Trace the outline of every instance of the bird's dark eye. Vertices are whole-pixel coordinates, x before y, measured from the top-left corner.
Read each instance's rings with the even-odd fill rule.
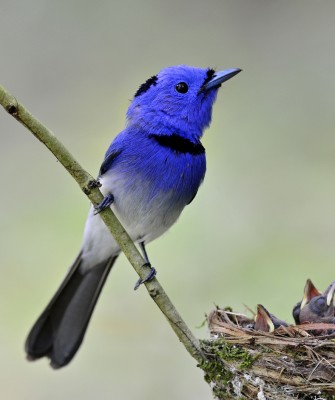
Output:
[[[318,297],[316,300],[316,304],[317,306],[320,310],[325,309],[327,309],[327,306],[325,298],[321,297]]]
[[[184,82],[179,82],[175,87],[176,91],[182,94],[184,94],[188,92],[188,85]]]

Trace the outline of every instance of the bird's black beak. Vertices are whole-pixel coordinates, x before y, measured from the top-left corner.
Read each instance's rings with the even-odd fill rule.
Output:
[[[222,83],[230,79],[243,70],[236,68],[231,68],[233,69],[229,69],[222,71],[215,72],[215,73],[212,78],[206,84],[201,87],[200,92],[205,92],[209,90],[214,88],[218,88]]]

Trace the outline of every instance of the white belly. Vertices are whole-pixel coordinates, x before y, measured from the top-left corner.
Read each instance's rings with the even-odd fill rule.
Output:
[[[184,203],[179,204],[172,200],[176,196],[171,190],[171,193],[157,193],[153,197],[148,183],[144,182],[140,179],[136,180],[132,180],[134,186],[130,191],[128,186],[115,176],[103,176],[100,181],[102,185],[101,190],[103,194],[112,193],[114,197],[114,202],[111,207],[114,212],[134,242],[143,242],[147,243],[161,235],[176,221],[185,205]],[[84,263],[82,268],[89,268],[111,256],[119,253],[120,249],[102,220],[99,215],[93,215],[93,207],[91,207],[85,226],[82,250]],[[136,196],[129,193],[136,193]]]

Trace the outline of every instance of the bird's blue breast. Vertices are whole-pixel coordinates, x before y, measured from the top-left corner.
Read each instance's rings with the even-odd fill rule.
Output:
[[[196,142],[190,140],[177,134],[157,135],[153,133],[145,133],[127,128],[112,145],[107,154],[117,150],[118,154],[110,168],[110,174],[121,176],[124,186],[125,194],[132,196],[137,194],[148,203],[154,202],[157,197],[165,193],[169,202],[183,207],[192,200],[205,176],[206,166],[205,150],[200,141]]]
[[[114,198],[113,209],[134,241],[141,240],[147,243],[165,232],[177,219],[185,206],[191,202],[204,178],[206,168],[205,151],[200,142],[190,142],[185,139],[177,137],[168,138],[162,135],[158,138],[153,134],[145,133],[130,127],[118,135],[107,152],[101,171],[100,179],[104,195],[111,192]]]
[[[158,135],[150,134],[146,140],[147,144],[148,156],[145,163],[149,178],[149,180],[151,176],[153,184],[153,195],[163,191],[169,192],[173,194],[173,199],[178,203],[187,204],[192,200],[204,178],[206,167],[205,151],[200,142],[195,143],[177,135]]]

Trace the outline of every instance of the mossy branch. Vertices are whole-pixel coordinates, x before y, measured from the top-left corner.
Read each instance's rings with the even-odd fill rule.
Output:
[[[39,140],[48,148],[72,176],[89,199],[93,205],[99,204],[103,198],[103,196],[99,189],[99,183],[87,172],[79,164],[61,142],[57,139],[55,135],[40,122],[21,104],[6,90],[0,84],[0,104],[4,107],[6,111],[22,124]],[[200,362],[204,361],[204,357],[198,341],[187,326],[156,278],[147,283],[146,281],[145,285],[150,295],[167,319],[179,339],[193,358]],[[142,279],[146,277],[149,271],[149,267],[144,267],[145,261],[125,230],[109,207],[99,214],[102,219],[137,273]]]

